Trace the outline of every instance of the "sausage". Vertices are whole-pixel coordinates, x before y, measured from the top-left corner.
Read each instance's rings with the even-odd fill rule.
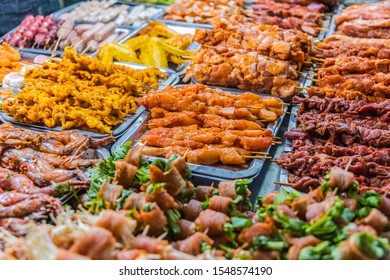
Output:
[[[71,32],[74,26],[74,21],[72,19],[68,19],[64,21],[64,22],[60,27],[57,33],[58,38],[62,39],[67,37]]]
[[[94,35],[94,39],[99,42],[103,40],[113,33],[115,32],[116,26],[117,26],[115,22],[110,22],[107,24],[102,28],[97,31]]]
[[[92,27],[94,26],[91,24],[79,24],[75,26],[73,30],[78,34],[80,35]]]
[[[119,41],[128,35],[128,32],[121,32],[118,37],[117,39],[116,37],[116,41]]]
[[[114,33],[108,36],[108,37],[98,44],[98,47],[99,49],[103,47],[104,45],[118,41],[118,39],[119,35]]]
[[[84,40],[81,40],[77,42],[73,47],[77,52],[82,52],[85,48],[86,45]]]
[[[98,49],[98,42],[94,40],[90,40],[87,44],[87,50],[90,52],[96,52]]]
[[[104,27],[104,24],[100,22],[98,22],[89,29],[84,32],[80,37],[86,41],[87,41],[91,40],[94,36],[95,33]]]
[[[62,49],[63,49],[67,46],[71,45],[71,39],[76,36],[78,35],[76,33],[73,29],[70,34],[64,39],[66,40],[62,40],[59,44],[59,48]]]

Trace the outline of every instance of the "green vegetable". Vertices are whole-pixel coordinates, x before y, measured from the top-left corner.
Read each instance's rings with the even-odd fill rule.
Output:
[[[174,234],[176,234],[180,232],[180,228],[178,224],[177,223],[181,216],[180,212],[176,209],[168,209],[165,214],[167,218],[168,222],[168,227],[170,231]]]
[[[252,243],[258,251],[260,249],[270,250],[274,250],[278,251],[283,250],[286,246],[285,242],[283,241],[274,241],[265,236],[256,236],[255,238],[254,236]]]
[[[99,196],[97,196],[92,200],[88,210],[93,214],[96,214],[100,212],[105,209],[106,209],[105,201],[103,197]]]
[[[281,189],[278,194],[274,198],[274,205],[276,206],[282,203],[287,199],[288,195],[288,193],[283,189]]]
[[[363,194],[363,195],[356,198],[357,204],[357,210],[356,210],[358,218],[363,218],[369,215],[369,214],[373,208],[378,208],[381,199],[381,195],[373,191],[368,191]]]
[[[239,179],[235,181],[235,188],[237,195],[241,195],[242,197],[246,197],[249,193],[248,185],[252,183],[254,181],[251,179]]]
[[[128,213],[127,212],[125,216],[128,217],[135,218],[135,214],[137,211],[137,209],[136,208],[132,208]]]
[[[118,210],[122,209],[127,198],[133,191],[131,190],[123,190],[120,197],[116,200],[117,204],[116,206],[116,210]]]
[[[235,240],[236,234],[234,231],[234,228],[232,224],[228,223],[227,223],[225,224],[224,224],[223,228],[226,234],[233,240]]]
[[[173,154],[169,159],[164,159],[160,158],[155,160],[150,164],[156,166],[159,168],[163,171],[166,172],[170,170],[171,166],[171,162],[175,161],[179,156],[177,154]]]
[[[131,142],[127,142],[122,146],[117,148],[110,157],[101,161],[94,167],[89,170],[90,181],[90,187],[88,193],[86,205],[89,209],[93,203],[95,206],[101,202],[94,202],[95,198],[100,200],[104,198],[97,198],[100,189],[103,183],[107,180],[112,180],[115,175],[115,165],[117,160],[120,160],[125,158],[127,154],[131,147]]]
[[[236,217],[231,217],[231,225],[236,229],[243,229],[251,226],[253,223],[250,219],[242,217],[234,216]]]
[[[272,217],[281,224],[284,231],[290,233],[295,236],[299,237],[304,236],[306,232],[305,231],[307,227],[308,229],[309,224],[305,222],[298,219],[293,219],[279,212]]]
[[[202,209],[203,210],[208,209],[210,203],[210,199],[207,197],[206,196],[206,200],[201,203]]]
[[[306,228],[306,234],[313,235],[321,239],[326,240],[334,238],[337,234],[338,228],[334,221],[334,220],[339,218],[342,214],[345,207],[345,203],[341,199],[337,197],[335,203],[330,210],[321,217],[321,219],[312,224]]]
[[[386,238],[376,237],[370,233],[360,232],[355,235],[355,243],[361,252],[363,252],[368,258],[373,259],[382,259],[388,255],[390,250],[389,247],[389,242]]]
[[[153,184],[149,184],[146,190],[146,194],[148,195],[152,193],[154,191],[160,188],[164,188],[166,185],[166,183],[151,183]]]
[[[202,254],[203,252],[211,250],[212,248],[208,243],[203,240],[201,242],[201,250]]]
[[[153,210],[154,210],[157,205],[154,201],[153,203],[145,203],[143,207],[143,210],[147,212],[149,212]]]
[[[331,254],[330,247],[330,243],[327,241],[325,241],[320,243],[315,246],[309,246],[304,248],[300,251],[298,259],[301,260],[320,260],[331,259],[330,252]]]

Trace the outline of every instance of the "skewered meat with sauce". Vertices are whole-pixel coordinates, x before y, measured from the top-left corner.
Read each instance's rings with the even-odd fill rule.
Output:
[[[335,19],[335,24],[338,25],[342,24],[343,22],[347,22],[359,19],[367,20],[378,19],[383,19],[390,18],[390,5],[389,1],[382,1],[384,2],[373,3],[358,5],[352,5],[344,9]]]
[[[313,50],[316,57],[321,58],[332,58],[337,57],[341,55],[346,56],[354,56],[371,58],[386,59],[390,59],[390,41],[383,39],[377,39],[355,38],[337,34],[326,38],[321,42],[316,45]]]
[[[237,87],[243,90],[249,90],[254,92],[269,93],[286,98],[292,96],[297,93],[298,79],[299,75],[293,67],[284,61],[273,59],[260,55],[256,52],[250,51],[230,49],[218,49],[202,48],[196,52],[195,57],[192,59],[190,68],[187,71],[187,76],[193,75],[199,83],[229,87]]]
[[[256,108],[269,110],[280,116],[283,112],[283,106],[282,102],[279,98],[271,97],[264,97],[248,92],[243,93],[239,95],[218,89],[208,87],[208,86],[200,84],[189,84],[189,85],[174,87],[170,86],[161,91],[157,91],[151,92],[144,96],[138,99],[139,104],[144,106],[149,109],[156,108],[161,108],[171,112],[176,111],[190,111],[200,113],[207,113],[207,107],[219,107],[248,108],[252,106],[255,108],[250,108],[250,112],[260,116]]]
[[[275,26],[271,26],[238,21],[232,18],[222,18],[215,22],[213,30],[205,30],[197,29],[193,40],[208,47],[213,47],[223,49],[222,47],[240,49],[251,51],[256,51],[260,54],[273,58],[288,61],[296,65],[299,71],[304,60],[309,59],[308,55],[311,45],[311,39],[305,34],[299,31],[293,30],[281,30]]]

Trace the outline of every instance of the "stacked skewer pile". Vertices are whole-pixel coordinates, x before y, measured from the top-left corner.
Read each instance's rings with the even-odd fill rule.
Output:
[[[255,92],[268,93],[286,98],[293,96],[299,91],[299,76],[303,63],[307,60],[311,47],[311,37],[297,30],[284,30],[278,27],[244,22],[239,18],[231,17],[216,20],[214,24],[214,30],[197,30],[194,40],[204,45],[196,53],[187,72],[186,79],[192,76],[200,83],[229,87],[234,87]]]
[[[293,153],[283,155],[275,161],[289,171],[289,182],[295,188],[306,191],[310,188],[319,186],[321,178],[325,177],[331,166],[336,165],[352,172],[360,183],[362,191],[373,190],[387,194],[390,190],[390,118],[390,105],[389,101],[390,93],[390,43],[385,32],[375,38],[355,38],[337,34],[326,39],[315,47],[317,65],[322,64],[317,69],[317,85],[307,89],[307,94],[311,97],[304,99],[295,98],[294,101],[301,104],[297,117],[298,127],[284,134],[292,140]],[[339,31],[344,33],[341,22],[346,22],[359,18],[363,21],[370,21],[368,12],[361,12],[366,9],[371,11],[387,7],[390,2],[386,1],[382,3],[349,7],[335,19],[336,24],[340,24]],[[362,32],[358,37],[374,37]],[[382,13],[374,14],[373,17],[381,17]]]

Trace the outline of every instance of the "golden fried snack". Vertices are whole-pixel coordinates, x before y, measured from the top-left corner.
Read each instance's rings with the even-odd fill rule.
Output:
[[[40,67],[36,67],[26,72],[25,77],[25,86],[13,100],[7,100],[4,104],[4,111],[18,121],[28,123],[42,123],[49,127],[61,125],[62,129],[79,128],[100,133],[112,133],[112,127],[123,122],[124,118],[137,110],[136,97],[158,87],[158,78],[166,78],[164,73],[155,68],[151,68],[143,70],[134,70],[130,68],[110,63],[105,65],[100,61],[85,55],[79,55],[71,48],[67,46],[62,61],[47,61]]]

